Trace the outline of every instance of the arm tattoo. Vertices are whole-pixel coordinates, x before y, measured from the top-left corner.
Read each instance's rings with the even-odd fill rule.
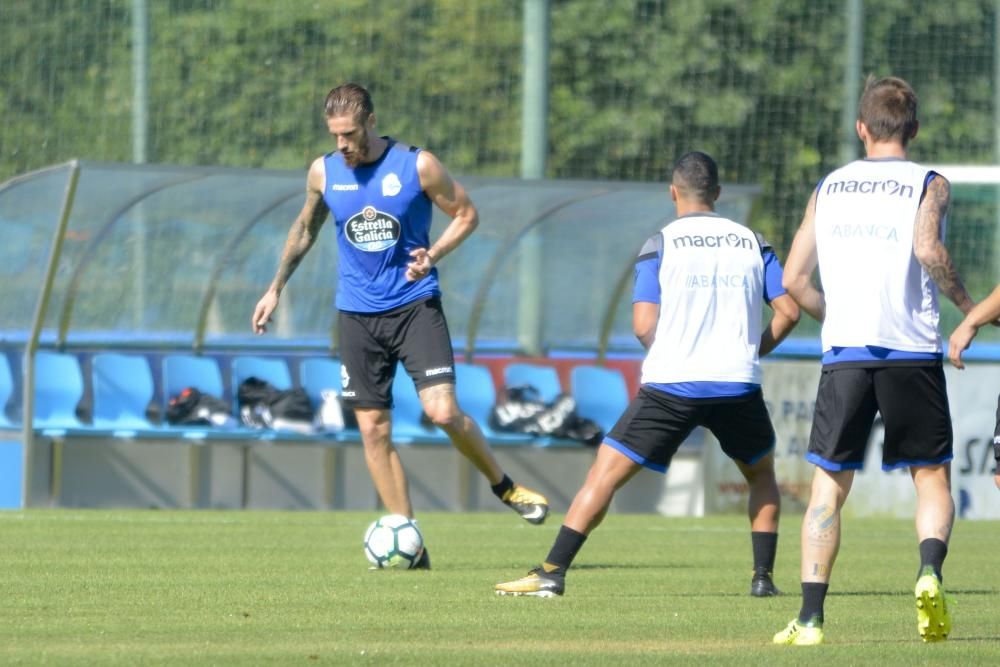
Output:
[[[942,177],[935,177],[928,185],[926,195],[917,212],[914,233],[914,248],[921,264],[941,291],[965,313],[973,304],[941,238],[942,223],[946,216],[950,201],[950,184]]]
[[[309,191],[303,208],[290,229],[281,257],[274,281],[274,285],[281,289],[287,282],[313,244],[329,212],[328,208],[320,192]]]

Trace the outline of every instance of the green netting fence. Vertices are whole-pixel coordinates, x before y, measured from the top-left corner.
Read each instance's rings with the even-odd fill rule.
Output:
[[[328,88],[346,80],[360,81],[374,92],[380,130],[436,152],[455,173],[483,177],[516,177],[520,173],[524,1],[500,0],[2,0],[0,8],[0,179],[73,158],[120,162],[137,159],[160,164],[300,169],[331,147],[322,122],[321,101]],[[547,178],[662,182],[676,156],[690,149],[704,149],[719,158],[723,181],[760,185],[762,194],[750,220],[785,254],[809,192],[820,176],[860,147],[845,134],[844,110],[868,73],[901,75],[912,82],[920,95],[922,127],[912,157],[930,163],[992,164],[997,156],[997,1],[979,0],[943,3],[926,0],[608,0],[550,0]],[[949,232],[956,259],[978,297],[997,281],[997,192],[992,188],[957,194]],[[141,143],[137,138],[136,87],[144,86],[149,96]],[[148,75],[138,83],[135,66],[145,52]],[[145,43],[135,25],[143,7],[147,15]],[[847,74],[856,43],[857,77]]]

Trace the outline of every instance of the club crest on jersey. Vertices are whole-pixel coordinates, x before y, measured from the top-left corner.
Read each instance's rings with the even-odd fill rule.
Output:
[[[360,250],[368,252],[378,252],[394,246],[399,241],[401,228],[399,221],[394,217],[387,213],[379,211],[372,206],[366,206],[357,214],[348,219],[344,226],[344,232],[348,241]]]
[[[381,184],[383,196],[390,197],[397,195],[401,191],[402,187],[400,179],[394,172],[391,172],[384,177]]]

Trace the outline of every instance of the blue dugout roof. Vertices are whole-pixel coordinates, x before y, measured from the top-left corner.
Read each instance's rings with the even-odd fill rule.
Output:
[[[74,164],[80,170],[43,323],[41,343],[60,347],[137,344],[194,349],[219,345],[270,345],[335,349],[336,238],[331,229],[325,229],[284,292],[271,334],[263,339],[250,335],[250,314],[272,277],[290,225],[303,203],[306,171],[139,165],[78,161],[29,173],[0,185],[0,220],[6,241],[0,248],[0,275],[5,287],[0,312],[0,342],[16,344],[30,331],[57,232],[63,198]],[[630,330],[632,262],[643,242],[674,216],[665,184],[520,179],[458,176],[480,210],[481,228],[440,265],[445,308],[458,351],[516,349],[524,336],[525,318],[536,317],[543,345],[548,349],[593,350],[602,345],[638,352]],[[725,185],[718,205],[721,213],[738,220],[748,219],[758,187]],[[447,222],[437,211],[432,234],[441,232]]]

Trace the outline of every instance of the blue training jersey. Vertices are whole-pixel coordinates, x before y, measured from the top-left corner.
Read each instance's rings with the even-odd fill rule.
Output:
[[[349,168],[338,151],[324,157],[326,180],[323,196],[336,223],[339,258],[336,306],[338,310],[361,313],[377,313],[391,310],[423,298],[441,295],[435,267],[420,281],[408,281],[405,276],[406,266],[412,259],[408,254],[415,248],[429,248],[429,234],[432,218],[432,203],[421,187],[416,165],[419,149],[388,138],[389,143],[384,153],[372,163]]]

